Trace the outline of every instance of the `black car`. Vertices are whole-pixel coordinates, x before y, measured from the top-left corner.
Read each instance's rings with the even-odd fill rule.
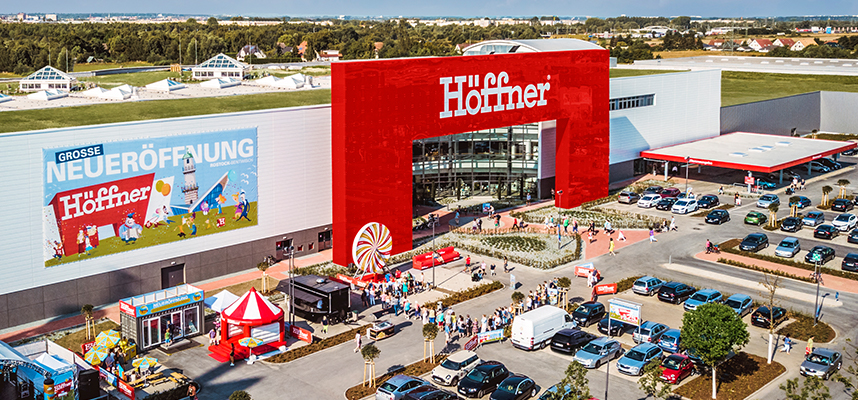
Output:
[[[847,271],[858,272],[858,254],[854,253],[848,253],[844,258],[841,265],[841,269]]]
[[[797,196],[799,197],[798,201],[794,203],[790,201],[789,206],[791,207],[795,206],[800,209],[807,208],[805,207],[811,206],[812,203],[810,199],[804,196]]]
[[[590,333],[574,328],[567,328],[556,333],[552,338],[550,346],[552,350],[565,353],[573,354],[582,347],[597,337]]]
[[[743,251],[748,251],[755,252],[767,247],[769,246],[769,241],[766,235],[762,233],[753,233],[746,236],[739,245],[739,249]]]
[[[828,239],[832,239],[839,235],[839,231],[833,225],[824,224],[817,227],[814,231],[813,235],[815,238]]]
[[[655,207],[659,210],[669,211],[671,210],[673,205],[678,201],[678,198],[674,197],[666,197],[657,202]]]
[[[852,156],[858,154],[858,148],[852,148],[854,149],[847,150],[843,152],[840,153],[843,155]]]
[[[788,232],[797,232],[802,228],[803,224],[800,218],[794,217],[786,217],[781,223],[780,230]]]
[[[663,187],[659,186],[651,186],[646,188],[643,192],[643,194],[659,194],[663,191]]]
[[[579,327],[586,327],[600,320],[606,313],[604,305],[600,303],[591,301],[582,304],[572,313],[572,317]]]
[[[432,386],[424,386],[413,390],[413,391],[407,393],[403,398],[403,400],[458,400],[459,398],[455,393]]]
[[[708,213],[705,218],[705,222],[709,224],[722,224],[726,222],[730,221],[730,217],[729,213],[725,210],[717,209],[719,210],[713,210]]]
[[[679,304],[691,296],[696,290],[695,288],[679,282],[673,282],[673,281],[664,284],[658,291],[658,295],[659,300],[675,304]]]
[[[469,372],[458,384],[457,389],[458,393],[466,397],[475,398],[480,398],[496,389],[500,383],[508,377],[510,373],[501,362],[494,361],[487,361],[482,363]]]
[[[751,314],[751,321],[752,325],[767,329],[769,328],[770,320],[774,321],[773,327],[778,325],[787,319],[786,310],[781,307],[773,307],[774,312],[770,313],[768,306],[761,306]]]
[[[830,207],[834,211],[845,212],[853,209],[854,205],[851,200],[841,198],[839,199],[835,199]]]
[[[819,159],[815,160],[817,161],[833,170],[839,169],[843,167],[840,163],[828,158],[823,157]]]
[[[625,323],[620,320],[616,319],[610,319],[607,316],[599,321],[598,326],[599,331],[606,334],[611,337],[616,336],[621,336],[625,329]],[[610,333],[608,328],[609,322],[610,320]]]
[[[834,259],[835,255],[835,251],[831,247],[820,245],[818,245],[809,250],[805,257],[805,262],[813,264],[814,262],[812,260],[814,254],[820,254],[822,264]]]
[[[853,229],[855,230],[851,231],[847,239],[848,242],[851,243],[858,243],[858,229]]]
[[[719,198],[714,195],[704,195],[698,199],[698,206],[701,208],[711,208],[719,205],[720,203]]]
[[[490,397],[490,400],[521,400],[528,399],[535,396],[538,391],[534,381],[526,376],[521,374],[512,374],[499,384],[498,388],[494,391]]]

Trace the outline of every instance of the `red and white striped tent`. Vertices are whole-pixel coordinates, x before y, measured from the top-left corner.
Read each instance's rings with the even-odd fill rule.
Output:
[[[257,292],[252,286],[251,289],[223,311],[222,316],[222,338],[226,338],[230,342],[245,337],[255,337],[266,342],[282,342],[284,338],[284,311],[279,307],[273,304]]]

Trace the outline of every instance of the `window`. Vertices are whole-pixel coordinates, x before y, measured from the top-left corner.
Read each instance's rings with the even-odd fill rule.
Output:
[[[610,111],[620,110],[630,108],[636,108],[641,107],[650,106],[654,105],[654,94],[643,95],[630,97],[618,98],[610,100]]]
[[[303,245],[299,245],[297,248],[297,250],[298,252],[303,251]]]
[[[308,248],[309,250],[313,250],[314,248],[314,243],[310,242],[312,243],[309,243]]]

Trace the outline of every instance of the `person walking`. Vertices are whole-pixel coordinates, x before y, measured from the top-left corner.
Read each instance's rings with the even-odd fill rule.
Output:
[[[509,265],[508,259],[505,255],[504,257],[504,273],[508,273],[509,272],[508,263]]]
[[[360,333],[361,332],[356,332],[355,337],[355,342],[356,346],[354,350],[355,354],[356,353],[361,349],[361,341],[362,337]]]
[[[496,271],[496,266],[495,264],[491,264],[490,267],[491,275],[494,276],[496,275],[495,269]]]
[[[234,366],[235,354],[235,348],[234,343],[230,343],[231,348],[229,353],[230,365],[232,367]]]
[[[781,351],[786,353],[789,354],[792,346],[793,345],[792,340],[788,334],[784,337],[783,343],[783,347]]]
[[[526,200],[526,205],[529,206],[531,202],[531,194],[529,193],[527,193]]]
[[[611,255],[616,256],[615,251],[614,253],[615,243],[613,239],[614,238],[610,238],[609,244],[609,248],[608,250]]]
[[[329,321],[327,315],[323,315],[322,321],[322,333],[323,333],[327,334],[328,330]]]
[[[627,240],[623,233],[620,229],[617,230],[618,234],[618,240],[621,241],[625,241]]]
[[[675,222],[675,216],[672,216],[671,219],[669,229],[671,231],[676,231],[677,229]]]
[[[569,222],[570,218],[566,217],[568,218],[564,218],[564,233],[568,234],[568,229],[570,221]]]
[[[579,232],[578,227],[578,223],[577,219],[573,219],[572,226],[573,224],[573,234],[578,234]]]
[[[466,256],[465,265],[465,269],[466,273],[469,269],[471,264],[471,259],[470,255],[468,255]]]
[[[215,329],[211,329],[209,333],[209,345],[211,346],[215,344],[215,340],[217,333]]]
[[[813,350],[813,342],[814,336],[812,336],[808,338],[808,339],[805,351],[805,356],[807,356],[811,354]]]
[[[653,228],[651,227],[649,231],[649,235],[650,243],[655,242],[657,242],[657,240],[655,237],[655,233]]]

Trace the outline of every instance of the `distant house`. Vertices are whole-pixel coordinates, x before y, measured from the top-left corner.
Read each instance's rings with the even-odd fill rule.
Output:
[[[374,55],[377,60],[379,58],[379,54],[382,48],[384,47],[384,43],[382,42],[375,42],[374,45]]]
[[[20,80],[19,85],[20,90],[24,92],[31,92],[47,90],[60,90],[69,91],[76,79],[65,73],[57,69],[50,66],[46,66],[41,69]]]
[[[816,45],[816,42],[812,39],[797,39],[799,40],[795,40],[795,42],[790,48],[790,50],[795,51],[800,51],[809,46]]]
[[[276,47],[278,54],[283,55],[287,55],[292,53],[293,47],[291,46],[287,46],[285,43],[279,42],[276,45]]]
[[[305,54],[306,51],[308,47],[308,42],[306,41],[302,41],[300,45],[299,43],[298,49],[298,53],[302,60],[306,61]]]
[[[777,38],[773,43],[774,46],[790,48],[796,43],[796,41],[792,39],[784,38]]]
[[[220,78],[232,78],[241,79],[250,72],[251,68],[247,65],[221,53],[196,66],[191,68],[194,79],[199,80],[204,80]]]
[[[245,45],[237,54],[237,60],[242,61],[247,57],[252,55],[254,58],[258,58],[262,59],[266,58],[266,56],[257,45]]]
[[[709,45],[715,48],[721,48],[725,42],[725,40],[723,39],[714,39],[708,42]]]
[[[755,51],[760,51],[767,47],[772,45],[773,44],[771,40],[767,39],[753,39],[749,42],[748,47],[749,47]]]
[[[340,61],[341,56],[338,50],[321,50],[317,55],[317,59],[321,61],[329,61],[327,62],[336,61]]]
[[[455,50],[457,54],[463,54],[465,48],[471,45],[468,43],[460,43],[462,44],[458,44],[455,46]]]

